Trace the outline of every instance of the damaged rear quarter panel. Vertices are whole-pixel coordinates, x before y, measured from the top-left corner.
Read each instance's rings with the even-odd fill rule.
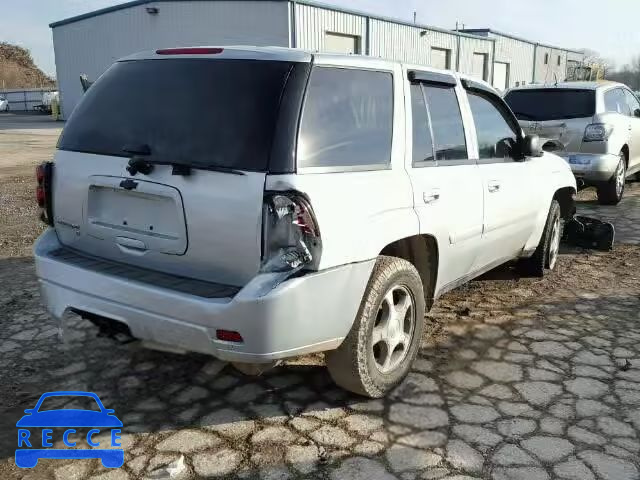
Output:
[[[418,220],[413,207],[412,189],[406,172],[402,169],[388,170],[340,172],[332,173],[312,173],[293,175],[267,175],[265,189],[269,191],[279,191],[296,190],[307,196],[317,217],[323,247],[319,270],[375,258],[385,246],[399,239],[418,234],[419,230]]]

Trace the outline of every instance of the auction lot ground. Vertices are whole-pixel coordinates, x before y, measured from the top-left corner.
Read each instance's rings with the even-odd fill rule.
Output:
[[[60,342],[55,325],[41,307],[29,246],[41,229],[34,215],[33,165],[50,158],[61,126],[43,117],[0,115],[0,479],[57,479],[227,478],[416,479],[590,479],[623,480],[640,478],[640,183],[629,183],[625,200],[618,207],[598,207],[590,191],[582,192],[579,210],[615,222],[618,243],[612,254],[566,249],[555,272],[544,279],[519,279],[510,268],[502,268],[441,298],[428,316],[429,327],[419,359],[408,379],[386,400],[366,401],[334,387],[322,366],[322,355],[296,359],[259,378],[245,378],[218,360],[198,355],[183,356],[140,349],[134,344],[122,346],[96,336],[96,328],[77,319]],[[44,392],[57,390],[92,390],[124,422],[125,467],[113,470],[104,469],[97,460],[41,460],[33,470],[18,469],[12,460],[17,443],[16,421]],[[62,445],[60,436],[53,438],[54,446]]]

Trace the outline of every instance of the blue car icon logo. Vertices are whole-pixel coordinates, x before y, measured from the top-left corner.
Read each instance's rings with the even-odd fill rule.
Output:
[[[59,459],[84,459],[99,458],[105,468],[120,468],[124,462],[124,451],[121,447],[120,438],[122,423],[114,414],[114,410],[105,408],[96,393],[77,391],[44,392],[33,409],[24,410],[26,414],[15,424],[18,429],[18,447],[15,452],[15,464],[21,468],[33,468],[40,458]],[[110,448],[96,448],[101,446],[95,437],[105,430],[110,430]],[[68,404],[79,398],[96,409],[68,408]],[[58,432],[65,429],[60,435],[65,448],[53,448],[54,428]],[[51,404],[54,400],[60,402],[68,402],[60,408],[48,409],[43,408],[43,403]],[[73,448],[83,446],[84,442],[89,448]]]

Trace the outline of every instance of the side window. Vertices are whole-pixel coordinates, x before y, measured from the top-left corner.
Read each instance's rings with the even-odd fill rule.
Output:
[[[626,115],[630,115],[630,111],[624,93],[622,89],[617,88],[606,92],[604,96],[605,102],[605,108],[607,112],[618,113]]]
[[[454,88],[425,85],[423,87],[430,117],[435,148],[436,160],[440,162],[467,159],[468,157],[463,123],[458,101]]]
[[[410,88],[412,115],[412,130],[413,134],[412,151],[412,162],[414,165],[421,162],[434,161],[434,151],[429,118],[424,99],[422,88],[421,84],[411,84]]]
[[[515,144],[517,138],[517,134],[509,124],[500,108],[492,101],[488,97],[472,92],[467,92],[477,134],[479,153],[479,159],[511,159],[512,148]]]
[[[626,98],[628,107],[630,112],[628,113],[632,116],[635,116],[635,112],[640,109],[640,103],[634,94],[633,94],[629,91],[625,89],[624,94]]]
[[[393,111],[392,73],[329,67],[313,67],[304,105],[298,141],[297,163],[299,168],[318,167],[361,167],[386,165],[390,164],[392,135]]]

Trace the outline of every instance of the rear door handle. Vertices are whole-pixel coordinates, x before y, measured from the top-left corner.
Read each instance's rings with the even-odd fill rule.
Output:
[[[425,204],[430,204],[435,202],[439,200],[440,196],[440,192],[439,189],[431,189],[433,190],[425,191],[423,193],[423,200]]]
[[[500,191],[501,185],[498,181],[489,181],[488,184],[488,191],[491,193],[495,193]]]

